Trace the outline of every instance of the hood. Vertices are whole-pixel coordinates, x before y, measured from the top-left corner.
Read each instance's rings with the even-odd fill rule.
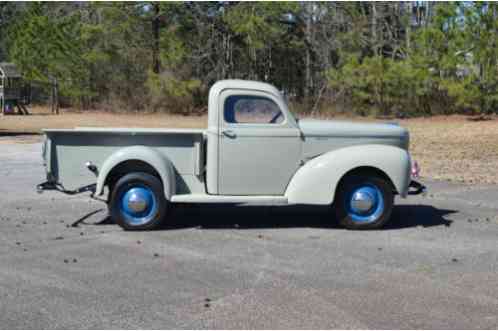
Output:
[[[305,119],[299,121],[299,126],[304,137],[304,145],[303,154],[305,158],[311,158],[329,151],[349,146],[368,144],[378,144],[395,146],[407,150],[409,143],[409,135],[406,129],[396,124],[382,123],[363,123],[343,121],[330,121]]]
[[[363,123],[343,121],[331,121],[321,120],[305,119],[299,121],[299,126],[305,137],[339,137],[343,138],[362,137],[381,137],[391,138],[395,137],[399,138],[403,138],[408,135],[408,131],[404,128],[396,124],[385,123]]]

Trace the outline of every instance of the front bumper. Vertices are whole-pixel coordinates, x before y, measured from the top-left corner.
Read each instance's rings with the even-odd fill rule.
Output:
[[[427,194],[427,190],[426,186],[412,179],[409,185],[408,195],[417,195],[421,194],[425,196]]]

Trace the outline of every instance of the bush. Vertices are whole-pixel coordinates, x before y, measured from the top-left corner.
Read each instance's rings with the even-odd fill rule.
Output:
[[[149,96],[149,107],[155,111],[164,111],[174,113],[180,113],[187,114],[193,111],[195,107],[194,96],[200,88],[201,84],[199,80],[195,79],[187,79],[183,80],[175,77],[170,71],[165,71],[160,74],[149,72],[146,84]]]

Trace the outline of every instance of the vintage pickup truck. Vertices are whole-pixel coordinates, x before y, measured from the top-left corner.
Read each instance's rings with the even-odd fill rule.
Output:
[[[204,130],[190,129],[85,128],[44,130],[43,158],[47,176],[46,181],[36,187],[38,191],[55,190],[71,194],[91,191],[97,197],[109,191],[107,199],[111,218],[125,230],[144,230],[153,229],[170,220],[168,211],[177,203],[220,203],[241,204],[245,203],[323,205],[331,206],[339,223],[349,229],[370,229],[382,227],[389,219],[393,208],[394,195],[406,196],[425,192],[425,187],[412,179],[418,172],[408,153],[409,137],[407,130],[395,124],[366,124],[335,121],[311,120],[298,120],[289,111],[284,97],[274,86],[259,82],[239,80],[224,80],[213,85],[209,94],[208,128]]]

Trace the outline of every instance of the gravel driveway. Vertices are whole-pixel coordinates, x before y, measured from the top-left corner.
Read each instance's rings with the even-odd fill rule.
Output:
[[[498,328],[498,186],[466,186],[426,181],[431,192],[428,196],[398,200],[391,224],[386,229],[378,231],[347,231],[336,227],[326,210],[292,207],[264,207],[194,206],[178,208],[173,215],[170,227],[159,231],[131,233],[111,224],[105,224],[106,206],[83,195],[70,197],[57,193],[36,194],[34,187],[43,180],[39,142],[0,138],[0,211],[0,324],[4,329],[181,328],[372,328],[381,329]]]

